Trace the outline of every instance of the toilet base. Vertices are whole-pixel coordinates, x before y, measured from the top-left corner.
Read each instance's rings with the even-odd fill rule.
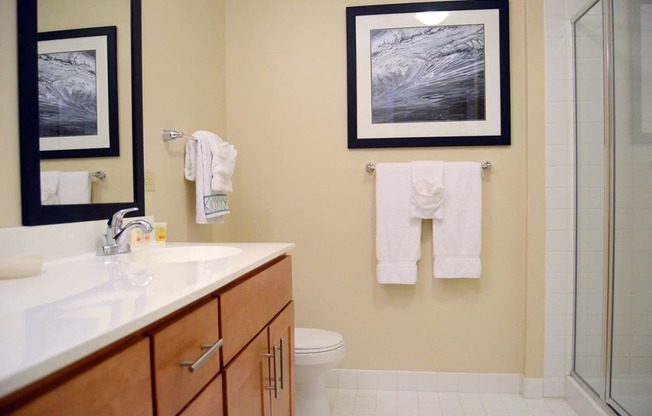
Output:
[[[295,404],[296,416],[330,416],[330,406],[328,402],[328,395],[323,377],[318,379],[297,381],[295,385],[296,392],[295,396],[296,400]]]

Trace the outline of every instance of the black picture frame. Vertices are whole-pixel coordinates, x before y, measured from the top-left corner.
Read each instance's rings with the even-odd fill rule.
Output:
[[[347,40],[348,132],[348,149],[367,148],[511,145],[509,41],[509,0],[469,0],[346,7]],[[445,20],[440,23],[417,21],[432,17],[442,17],[445,12]]]
[[[117,75],[117,26],[111,26],[77,29],[38,33],[39,111],[39,146],[41,159],[81,158],[119,156],[118,82]]]

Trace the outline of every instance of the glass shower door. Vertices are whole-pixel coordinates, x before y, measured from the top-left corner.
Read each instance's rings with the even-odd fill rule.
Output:
[[[573,26],[574,31],[576,126],[576,231],[574,351],[573,371],[598,397],[604,396],[606,378],[605,353],[605,272],[606,268],[605,241],[605,220],[606,206],[605,168],[604,87],[603,64],[604,60],[602,0],[587,6],[576,19]]]
[[[612,319],[612,335],[609,404],[623,414],[634,416],[652,416],[652,45],[652,1],[632,0],[617,0],[613,2],[614,52],[614,90],[615,202]]]
[[[573,374],[602,405],[624,416],[652,416],[652,0],[599,0],[589,2],[573,21],[575,75],[576,133],[576,202],[574,351]]]

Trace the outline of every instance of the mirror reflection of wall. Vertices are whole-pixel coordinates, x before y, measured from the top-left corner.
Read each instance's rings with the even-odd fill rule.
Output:
[[[131,67],[130,0],[124,0],[107,2],[103,0],[38,0],[38,31],[42,32],[108,26],[117,26],[118,102],[118,112],[120,145],[120,157],[73,158],[63,159],[42,159],[40,165],[42,171],[68,171],[91,172],[102,170],[108,174],[104,180],[93,179],[91,183],[91,203],[127,202],[133,201],[131,87]]]

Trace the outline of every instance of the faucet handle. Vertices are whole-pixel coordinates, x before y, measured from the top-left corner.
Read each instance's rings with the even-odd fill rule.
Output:
[[[130,212],[138,211],[139,209],[136,207],[131,207],[133,208],[128,208],[117,211],[111,218],[108,224],[108,226],[114,228],[112,229],[117,230],[121,228],[122,226],[123,219],[126,214]]]

